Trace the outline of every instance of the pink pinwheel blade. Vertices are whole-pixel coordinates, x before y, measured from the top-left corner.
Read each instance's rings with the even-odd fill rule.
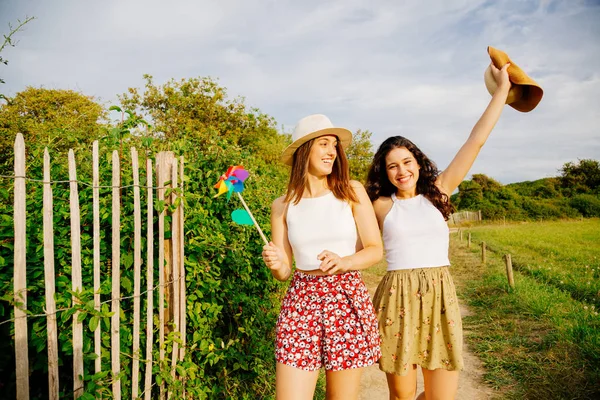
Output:
[[[244,181],[248,178],[249,174],[250,173],[246,170],[241,168],[234,171],[233,171],[232,175],[239,179],[239,180],[243,182]]]

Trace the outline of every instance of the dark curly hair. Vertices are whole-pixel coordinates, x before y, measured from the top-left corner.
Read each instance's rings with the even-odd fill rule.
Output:
[[[401,136],[394,136],[385,140],[380,146],[375,154],[369,170],[365,187],[372,202],[382,196],[388,197],[397,192],[397,188],[389,181],[386,170],[386,157],[392,149],[403,147],[412,153],[420,167],[416,190],[417,194],[421,194],[425,197],[442,213],[443,217],[447,220],[454,209],[449,200],[448,196],[440,191],[435,182],[440,172],[434,162],[429,159],[416,145],[409,140]]]

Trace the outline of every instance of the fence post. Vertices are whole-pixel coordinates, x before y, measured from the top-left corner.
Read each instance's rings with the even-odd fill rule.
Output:
[[[45,296],[47,319],[48,357],[48,377],[49,399],[54,400],[59,400],[58,350],[58,340],[56,316],[55,289],[54,239],[53,222],[53,208],[52,187],[50,181],[50,158],[47,147],[45,148],[44,155],[43,180],[43,212],[44,252],[45,286]]]
[[[182,346],[180,353],[180,360],[183,361],[187,341],[186,334],[186,315],[187,311],[186,302],[186,282],[185,275],[184,252],[184,202],[182,197],[178,209],[179,207],[180,224],[179,222],[180,233],[179,237],[180,241],[180,250],[179,254],[180,258],[180,302],[181,300],[180,309],[180,327]],[[180,188],[182,196],[184,187],[184,157],[180,155],[180,164],[179,162],[180,169],[179,174],[181,183]]]
[[[111,366],[113,377],[112,387],[114,400],[120,400],[121,396],[121,384],[118,378],[120,370],[120,163],[118,150],[114,150],[112,154],[112,292],[111,311],[113,314],[111,318]]]
[[[482,251],[482,263],[485,264],[486,262],[486,245],[485,241],[482,241],[481,245]]]
[[[459,229],[460,241],[461,243],[463,240],[463,230],[461,229]]]
[[[153,187],[152,160],[148,157],[146,161],[146,165],[147,205],[147,300],[146,355],[145,375],[144,396],[145,400],[151,400],[152,374],[152,365],[153,325],[153,275],[154,271],[153,260],[154,255],[153,242]]]
[[[179,210],[177,206],[171,216],[171,242],[172,260],[171,264],[172,272],[172,297],[171,297],[173,309],[173,317],[172,321],[174,334],[181,333],[180,328],[180,301],[179,297],[180,293],[179,252],[180,249],[179,244]],[[177,195],[176,190],[178,187],[178,160],[174,157],[171,161],[171,188],[173,189],[171,193],[171,200],[172,204],[176,204],[177,200]],[[176,375],[175,365],[179,357],[179,348],[177,340],[172,342],[171,375],[174,379]]]
[[[131,151],[134,199],[134,298],[133,313],[134,323],[133,327],[132,374],[131,380],[132,384],[132,398],[137,399],[139,391],[139,360],[141,356],[139,342],[140,344],[140,296],[141,274],[141,217],[139,168],[138,153],[134,146]]]
[[[468,232],[468,248],[472,247],[471,246],[471,232]]]
[[[514,288],[514,280],[513,273],[511,256],[510,254],[506,254],[504,258],[505,258],[506,270],[508,281],[509,284],[511,288]]]
[[[71,229],[72,269],[72,289],[74,293],[81,293],[82,289],[81,254],[80,223],[80,215],[76,168],[74,153],[71,148],[68,153],[69,174],[70,186],[70,207]],[[73,315],[73,383],[74,397],[77,398],[83,394],[83,376],[84,372],[83,363],[83,325],[78,319],[80,312],[76,311]],[[76,297],[73,297],[73,306],[77,307],[82,301]]]
[[[14,184],[14,288],[14,312],[16,379],[16,388],[17,400],[29,400],[29,373],[28,350],[27,305],[26,278],[26,193],[25,170],[25,146],[22,134],[18,132],[14,146],[14,171],[15,175]]]
[[[92,153],[92,186],[93,208],[93,275],[94,307],[98,313],[101,308],[100,285],[101,287],[100,262],[100,222],[99,199],[99,146],[97,140],[93,142]],[[95,373],[101,372],[102,365],[101,350],[101,325],[100,320],[94,332],[94,353],[98,356],[95,360]]]
[[[478,221],[482,221],[482,213],[480,209],[478,212]]]
[[[165,310],[165,291],[167,291],[167,298],[171,292],[166,284],[169,280],[171,260],[170,242],[165,240],[165,207],[161,207],[158,217],[158,245],[159,253],[158,257],[159,281],[159,362],[162,367],[165,356],[164,340],[165,338],[165,328],[169,319],[169,311],[172,309],[168,302],[168,308]],[[170,203],[170,197],[165,199],[165,182],[169,180],[171,175],[170,168],[174,154],[173,152],[159,152],[156,156],[156,167],[157,183],[158,187],[157,194],[159,202],[166,205]],[[165,396],[165,390],[164,383],[161,383],[159,398],[164,400]],[[167,318],[165,318],[165,311],[167,312]]]

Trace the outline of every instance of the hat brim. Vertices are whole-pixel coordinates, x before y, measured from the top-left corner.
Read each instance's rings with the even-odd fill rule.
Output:
[[[332,127],[334,128],[328,128],[316,131],[302,137],[291,144],[285,149],[280,158],[283,163],[287,165],[292,165],[294,152],[303,144],[315,138],[323,136],[332,135],[337,137],[341,145],[344,150],[348,147],[352,140],[352,132],[344,128]]]
[[[507,54],[488,45],[488,53],[495,67],[501,69],[506,63],[510,63],[508,70],[509,79],[513,84],[521,86],[522,93],[520,98],[516,99],[508,104],[517,110],[523,112],[528,112],[534,109],[539,103],[543,96],[543,90],[539,84],[530,77],[516,64],[509,58]]]

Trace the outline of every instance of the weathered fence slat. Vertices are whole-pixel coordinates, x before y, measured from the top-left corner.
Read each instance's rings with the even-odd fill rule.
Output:
[[[180,331],[180,302],[179,298],[180,286],[179,280],[180,276],[179,271],[179,216],[178,207],[176,207],[172,214],[171,230],[172,246],[172,283],[173,291],[173,331],[176,336]],[[175,204],[177,197],[176,189],[178,188],[178,163],[176,157],[172,161],[171,174],[171,188],[173,189],[171,193],[172,204]],[[175,368],[176,362],[179,358],[179,347],[177,341],[172,341],[172,348],[173,349],[171,362],[172,368],[171,375],[175,378]]]
[[[151,400],[152,374],[153,321],[153,298],[154,294],[153,289],[153,258],[154,254],[153,249],[153,185],[152,162],[149,158],[146,161],[146,165],[147,205],[147,294],[147,306],[146,349],[146,358],[145,375],[144,396],[145,400]]]
[[[25,171],[25,146],[22,134],[18,132],[15,142],[14,149],[15,153],[14,162],[15,179],[14,184],[14,312],[16,376],[16,384],[17,400],[24,400],[29,399],[29,385],[28,336],[26,311],[27,307],[26,278],[26,194]]]
[[[112,154],[112,292],[111,311],[113,314],[111,318],[111,365],[113,377],[112,387],[114,400],[120,400],[121,396],[121,384],[118,378],[120,371],[120,164],[118,151],[114,150]]]
[[[93,207],[93,279],[94,301],[94,308],[98,313],[100,310],[100,305],[101,301],[100,292],[101,277],[100,272],[100,220],[99,197],[99,148],[98,141],[94,141],[92,152],[92,185]],[[95,373],[101,372],[101,323],[98,323],[94,333],[94,353],[98,356],[95,360]]]
[[[70,208],[71,226],[72,274],[72,289],[75,294],[81,293],[82,289],[81,252],[80,223],[79,194],[78,196],[77,178],[75,158],[72,148],[68,154],[70,189]],[[83,394],[83,327],[82,322],[78,321],[80,312],[76,311],[73,315],[73,387],[74,397],[77,398]],[[74,296],[72,303],[74,307],[80,305],[80,300]]]
[[[181,183],[180,187],[182,198],[179,204],[179,235],[180,249],[179,253],[180,261],[180,328],[182,344],[180,352],[180,360],[183,360],[185,355],[186,339],[186,315],[187,311],[186,302],[186,283],[185,276],[184,253],[184,204],[183,199],[184,177],[184,157],[181,155],[179,166],[180,170],[179,174]]]
[[[141,262],[141,213],[139,179],[139,170],[138,153],[136,149],[132,147],[131,152],[133,176],[134,204],[134,300],[134,308],[133,313],[134,317],[133,334],[133,351],[132,374],[132,399],[137,399],[139,391],[139,359],[141,355],[139,343],[140,341],[140,308]]]
[[[165,297],[165,279],[164,272],[165,256],[164,245],[165,247],[164,232],[165,215],[164,206],[159,213],[158,224],[158,229],[159,253],[158,257],[159,269],[159,360],[161,367],[165,356],[164,345],[165,309],[164,305]],[[165,184],[166,157],[165,153],[161,152],[156,156],[157,172],[157,183],[158,187],[157,194],[159,203],[164,202],[165,196],[164,182]],[[160,399],[165,399],[164,384],[160,384]]]
[[[48,379],[49,399],[54,400],[58,400],[59,396],[58,353],[58,340],[56,314],[56,305],[54,297],[55,293],[55,275],[54,252],[53,209],[52,187],[50,181],[50,158],[47,147],[44,152],[43,181],[43,211],[44,259],[45,281],[45,306],[47,317],[48,373]]]

